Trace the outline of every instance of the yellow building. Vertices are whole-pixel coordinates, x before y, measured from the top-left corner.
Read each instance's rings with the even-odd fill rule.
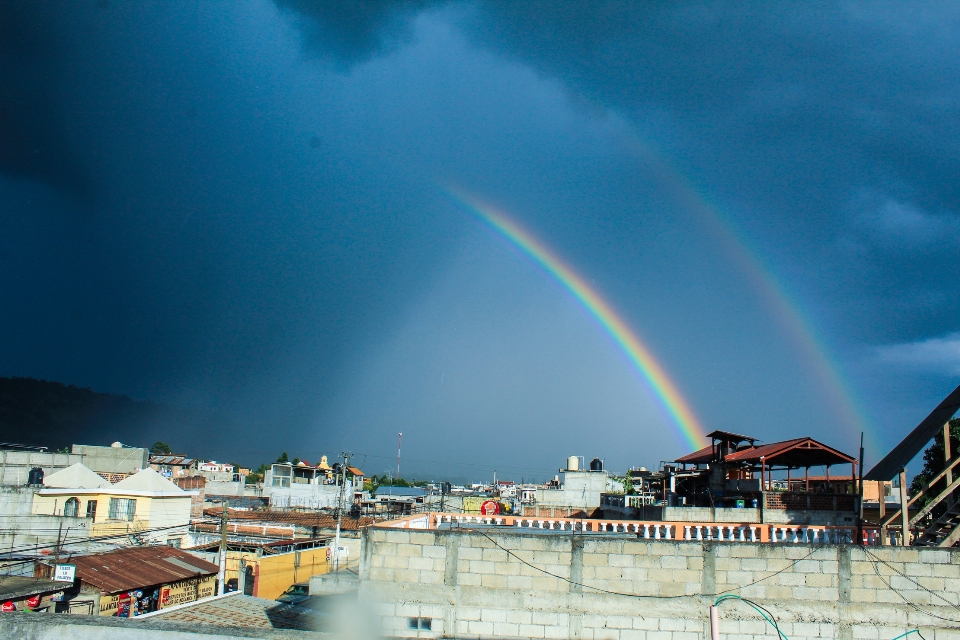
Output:
[[[180,546],[189,526],[191,498],[198,492],[184,491],[152,469],[145,469],[115,484],[110,483],[80,463],[44,478],[44,488],[39,490],[34,497],[32,513],[92,519],[91,537],[125,534],[134,535],[144,542],[157,542]]]
[[[296,582],[307,582],[311,576],[328,573],[332,568],[328,553],[328,544],[332,545],[332,540],[324,539],[289,540],[261,544],[228,541],[225,576],[228,588],[238,588],[241,569],[244,574],[244,593],[266,599],[275,599]],[[219,543],[213,543],[189,550],[192,554],[214,563],[218,563]]]

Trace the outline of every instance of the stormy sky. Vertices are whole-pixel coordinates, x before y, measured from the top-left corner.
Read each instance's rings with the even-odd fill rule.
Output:
[[[175,405],[207,408],[225,419],[205,431],[169,425],[169,444],[186,453],[259,464],[285,451],[309,460],[350,448],[369,474],[395,468],[396,434],[403,431],[403,475],[545,478],[569,455],[600,456],[609,467],[652,466],[690,450],[653,392],[607,334],[557,282],[448,195],[453,188],[496,206],[554,251],[615,308],[661,363],[707,429],[733,430],[769,441],[807,435],[854,454],[863,429],[874,462],[960,382],[960,12],[950,3],[345,2],[286,0],[223,3],[0,2],[0,375],[38,377]],[[140,444],[135,424],[123,440]]]

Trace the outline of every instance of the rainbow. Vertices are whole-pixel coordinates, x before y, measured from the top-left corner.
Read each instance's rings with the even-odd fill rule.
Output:
[[[686,443],[695,450],[702,448],[707,443],[703,428],[690,406],[666,372],[650,351],[610,305],[571,268],[528,232],[507,217],[490,206],[447,188],[448,193],[474,214],[491,229],[515,246],[528,256],[573,296],[610,336],[647,383],[672,420],[677,426]]]
[[[626,134],[621,140],[626,148],[652,172],[659,186],[664,187],[679,205],[697,216],[727,254],[751,283],[784,333],[793,343],[797,352],[845,428],[851,445],[859,433],[865,433],[868,454],[875,455],[886,449],[877,432],[873,429],[840,366],[831,355],[831,350],[810,320],[776,275],[772,267],[761,259],[759,250],[752,246],[743,230],[718,206],[714,204],[685,176],[661,157],[661,153],[637,134],[632,127],[627,127]]]

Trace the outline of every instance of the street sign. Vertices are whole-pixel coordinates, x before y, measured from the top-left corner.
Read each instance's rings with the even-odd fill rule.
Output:
[[[59,564],[55,566],[54,581],[73,582],[75,581],[76,573],[76,565],[72,564]]]

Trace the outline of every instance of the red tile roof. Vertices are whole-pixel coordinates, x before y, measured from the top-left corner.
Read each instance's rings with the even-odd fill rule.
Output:
[[[291,524],[306,528],[335,529],[336,525],[336,518],[329,514],[314,512],[290,512],[270,510],[239,511],[230,509],[228,513],[228,521],[232,522],[238,520],[268,524]],[[374,524],[375,520],[369,517],[354,518],[346,515],[342,518],[341,529],[356,530],[365,528]],[[205,515],[212,517],[221,517],[222,509],[214,508],[204,510]]]

